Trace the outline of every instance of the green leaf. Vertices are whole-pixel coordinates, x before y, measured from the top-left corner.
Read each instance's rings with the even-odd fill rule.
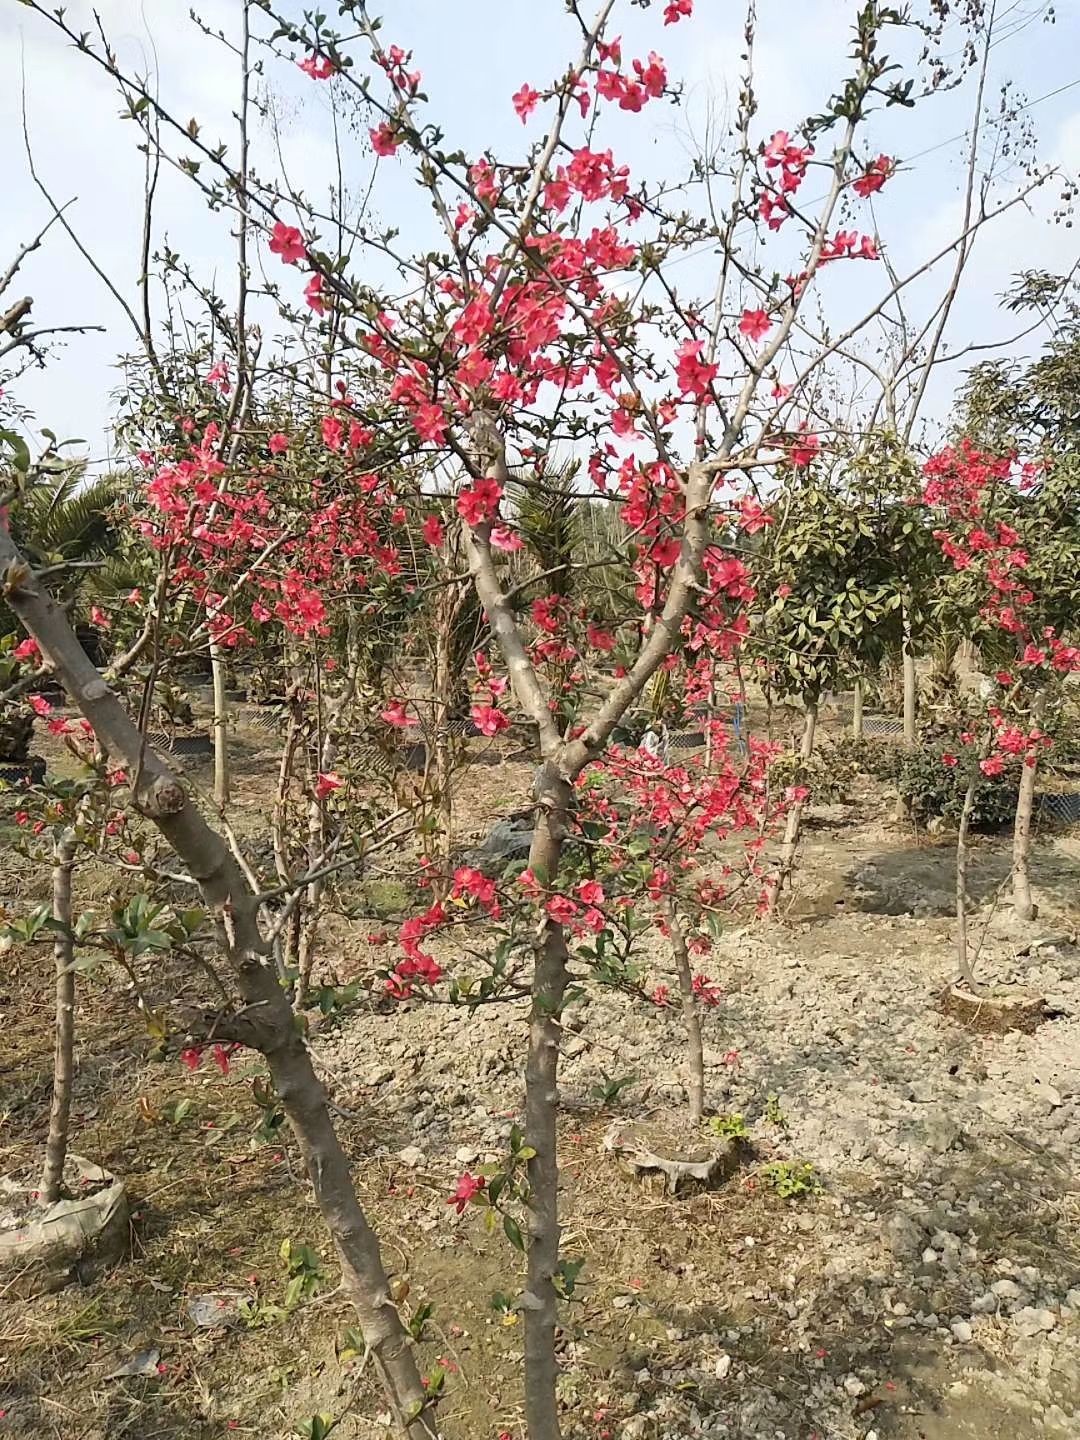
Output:
[[[525,1249],[525,1242],[519,1224],[509,1215],[503,1215],[503,1228],[507,1238],[516,1249],[524,1253]]]

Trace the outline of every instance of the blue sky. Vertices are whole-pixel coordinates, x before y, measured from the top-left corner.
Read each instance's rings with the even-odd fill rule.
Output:
[[[142,171],[135,128],[118,120],[119,101],[108,81],[42,20],[12,0],[0,0],[0,138],[5,156],[0,265],[45,222],[49,209],[30,181],[22,145],[19,96],[24,72],[29,128],[38,170],[59,202],[78,198],[67,213],[87,247],[126,295],[135,294]],[[542,88],[563,71],[576,40],[560,0],[393,0],[383,36],[414,50],[432,106],[451,143],[474,153],[493,142],[500,153],[518,153],[540,125],[523,132],[508,99],[524,80]],[[687,88],[681,108],[656,105],[604,136],[635,175],[667,176],[679,170],[711,122],[723,121],[739,70],[742,6],[731,0],[698,0],[694,20],[664,28],[657,7],[646,13],[619,0],[617,25],[627,55],[658,49]],[[64,236],[54,229],[11,293],[35,296],[35,324],[102,324],[106,333],[72,337],[44,372],[20,380],[15,393],[57,434],[86,436],[97,459],[105,453],[114,357],[132,338],[117,306]],[[967,89],[934,98],[912,114],[893,110],[874,118],[866,148],[898,155],[908,166],[881,195],[874,217],[898,271],[912,268],[953,237],[957,223],[973,96]],[[1060,5],[1056,25],[1044,24],[1039,0],[1002,0],[986,103],[994,109],[1007,79],[1035,105],[1025,113],[1036,128],[1038,158],[1076,176],[1080,151],[1080,4]],[[179,116],[197,116],[206,137],[231,137],[236,65],[226,51],[194,31],[180,0],[98,0],[104,24],[124,63],[157,72],[161,96]],[[761,0],[756,69],[761,133],[792,126],[821,103],[842,71],[854,0]],[[1020,328],[995,303],[1012,272],[1030,265],[1065,270],[1078,256],[1078,230],[1049,223],[1061,186],[1054,183],[980,235],[949,333],[951,348],[997,341]],[[281,153],[293,181],[315,191],[334,170],[327,90],[285,65],[270,70]],[[163,179],[158,228],[201,276],[228,285],[232,252],[226,218],[208,215],[198,193],[172,173]],[[399,160],[381,166],[374,203],[379,214],[421,245],[430,225],[425,202]],[[847,265],[822,278],[822,305],[834,323],[873,299],[882,276]],[[358,191],[367,186],[373,164],[365,145],[346,139],[347,178]],[[236,35],[238,0],[207,0],[201,11],[211,27]],[[710,293],[711,260],[687,262],[679,279],[686,292]],[[929,396],[931,416],[944,416],[954,377],[944,369]],[[267,125],[258,127],[256,157],[269,166],[275,141]],[[945,264],[915,292],[917,305],[941,292]],[[1000,159],[999,198],[1015,188],[1021,172]],[[89,3],[71,0],[67,16],[77,26],[92,24]],[[943,51],[957,50],[956,31],[946,34]]]

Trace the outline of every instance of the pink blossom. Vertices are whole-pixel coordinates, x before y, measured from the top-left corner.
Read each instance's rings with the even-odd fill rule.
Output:
[[[506,552],[518,551],[524,547],[524,542],[519,534],[504,525],[494,525],[489,536],[491,545],[496,549]]]
[[[554,895],[546,902],[545,909],[548,915],[561,926],[570,922],[578,914],[578,907],[572,899],[563,895]]]
[[[490,705],[476,704],[470,708],[470,716],[480,731],[484,736],[493,737],[510,726],[510,720],[504,712]]]
[[[471,1200],[486,1187],[486,1179],[482,1176],[475,1177],[466,1171],[458,1180],[455,1191],[447,1200],[447,1204],[454,1206],[460,1216]]]
[[[766,312],[762,309],[745,309],[742,313],[739,324],[739,331],[753,342],[758,343],[771,330],[773,323]]]
[[[404,700],[395,700],[390,703],[379,716],[384,722],[399,728],[404,728],[416,725],[418,721],[406,713]]]
[[[430,514],[425,519],[421,528],[421,533],[426,544],[437,548],[443,544],[445,536],[444,527],[438,515]]]
[[[323,282],[323,275],[317,272],[311,278],[305,288],[304,295],[309,308],[317,315],[321,316],[325,314],[325,305],[322,294]]]
[[[384,122],[377,127],[369,130],[369,134],[373,148],[376,154],[383,157],[390,157],[396,154],[399,144],[394,127],[388,122]]]
[[[513,95],[512,100],[515,111],[523,123],[526,123],[537,104],[541,94],[526,83]]]
[[[276,456],[287,452],[289,445],[289,438],[283,433],[279,432],[269,436],[268,447],[271,454]]]

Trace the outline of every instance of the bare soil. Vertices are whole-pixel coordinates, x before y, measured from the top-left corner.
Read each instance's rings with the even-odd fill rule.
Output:
[[[1002,893],[1009,855],[996,840],[977,844],[971,882],[986,932],[978,964],[989,985],[1024,984],[1046,997],[1050,1017],[1032,1034],[976,1034],[943,1015],[935,1001],[951,976],[950,845],[891,825],[889,796],[867,783],[846,803],[813,811],[794,893],[780,924],[733,927],[706,965],[725,997],[705,1018],[709,1107],[745,1116],[753,1159],[715,1190],[671,1198],[623,1175],[601,1144],[613,1118],[671,1117],[686,1103],[679,1019],[603,992],[567,1015],[563,1080],[564,1253],[585,1262],[562,1336],[567,1434],[598,1440],[683,1440],[1067,1440],[1080,1434],[1080,1206],[1075,1159],[1080,1138],[1080,839],[1067,832],[1040,835],[1034,875],[1041,918],[1024,932],[1012,925]],[[356,1351],[351,1316],[290,1138],[255,1139],[257,1058],[237,1057],[227,1075],[159,1060],[123,978],[105,967],[81,982],[73,1146],[128,1182],[132,1213],[129,1255],[106,1272],[29,1303],[0,1295],[0,1436],[93,1440],[286,1440],[318,1411],[341,1416],[341,1439],[385,1435],[378,1392]],[[447,1201],[459,1173],[500,1155],[520,1110],[524,1016],[495,1006],[470,1017],[448,1006],[383,1004],[375,972],[387,961],[374,892],[361,919],[327,923],[323,962],[326,977],[372,981],[354,1009],[325,1021],[313,1041],[364,1203],[377,1225],[406,1314],[433,1305],[419,1342],[425,1372],[446,1374],[441,1423],[448,1440],[521,1434],[520,1371],[520,1255],[471,1208],[460,1219]],[[15,948],[0,969],[0,1172],[36,1163],[47,1123],[51,1066],[51,956]],[[478,835],[528,793],[528,764],[476,763],[462,783],[462,838]],[[247,738],[238,765],[238,827],[253,827],[271,792],[271,761]],[[320,1254],[324,1278],[291,1313],[281,1313],[287,1277],[278,1249],[287,1238]],[[219,1291],[251,1297],[245,1316],[215,1328],[194,1325],[188,1303]],[[811,1163],[822,1192],[781,1200],[764,1176],[770,1162]],[[46,878],[5,850],[0,885],[13,911],[41,892]],[[633,1076],[613,1111],[594,1096],[604,1078]],[[660,978],[668,960],[659,945],[648,959]]]

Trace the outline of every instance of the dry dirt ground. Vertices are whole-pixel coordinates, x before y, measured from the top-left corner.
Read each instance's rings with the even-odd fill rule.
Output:
[[[988,980],[1023,979],[1045,993],[1053,1016],[1032,1036],[972,1034],[939,1013],[934,1000],[950,970],[950,849],[888,823],[888,797],[868,784],[847,804],[817,809],[805,836],[796,893],[781,925],[732,928],[707,964],[725,996],[705,1018],[709,1108],[744,1115],[753,1147],[741,1172],[720,1190],[677,1200],[642,1188],[615,1169],[600,1147],[613,1113],[593,1093],[607,1078],[623,1080],[618,1115],[669,1115],[685,1103],[678,1016],[644,1009],[616,993],[595,994],[567,1015],[561,1136],[566,1254],[585,1261],[562,1335],[567,1435],[650,1440],[1067,1440],[1080,1434],[1080,1204],[1075,1163],[1080,1132],[1080,838],[1064,831],[1040,836],[1036,874],[1041,920],[1022,936],[1011,928],[999,894],[1009,863],[999,842],[979,842],[971,882],[987,926],[979,963]],[[133,1206],[129,1254],[108,1271],[27,1303],[0,1292],[0,1435],[53,1440],[285,1440],[321,1411],[340,1417],[340,1439],[384,1435],[371,1377],[358,1357],[330,1252],[287,1135],[256,1141],[255,1059],[237,1059],[228,1075],[149,1060],[150,1041],[119,978],[101,970],[82,986],[74,1148],[127,1179]],[[377,1224],[406,1312],[416,1318],[424,1370],[446,1372],[441,1424],[449,1440],[520,1437],[520,1325],[511,1304],[520,1287],[520,1255],[472,1209],[459,1219],[446,1200],[460,1171],[500,1155],[521,1105],[522,1016],[495,1006],[470,1017],[448,1006],[410,1003],[393,1010],[363,993],[349,1013],[328,1019],[314,1041],[365,1206]],[[51,1056],[49,957],[15,949],[0,972],[0,1172],[36,1156],[47,1118]],[[371,979],[388,957],[373,921],[328,926],[325,959],[338,979]],[[469,770],[469,816],[479,825],[521,802],[528,768],[500,763]],[[310,1297],[285,1314],[282,1240],[318,1251],[323,1272]],[[784,1201],[765,1184],[761,1167],[777,1159],[812,1163],[822,1192]],[[240,809],[265,807],[267,768],[253,749],[240,773]],[[10,856],[0,881],[13,909],[40,885]],[[224,1298],[222,1325],[196,1326],[190,1302],[206,1293]],[[660,948],[648,958],[659,980],[668,966]],[[232,1320],[238,1295],[251,1300],[243,1323]],[[145,1374],[117,1376],[134,1359]]]

